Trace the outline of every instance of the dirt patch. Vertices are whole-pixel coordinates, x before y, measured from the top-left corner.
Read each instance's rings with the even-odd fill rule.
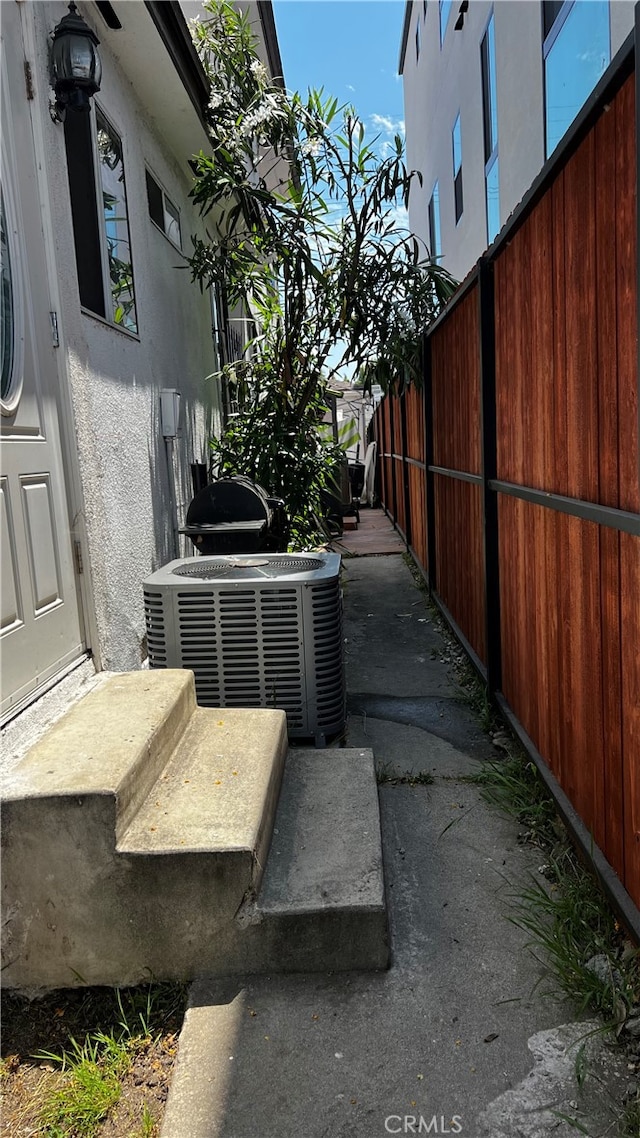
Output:
[[[158,985],[148,988],[116,991],[111,989],[82,989],[58,991],[33,1000],[10,993],[2,997],[2,1118],[0,1126],[1,1138],[33,1138],[37,1135],[74,1138],[78,1134],[103,1138],[156,1138],[160,1128],[177,1052],[177,1042],[186,1003],[186,989],[172,985]],[[71,1068],[65,1070],[47,1055],[69,1052],[95,1040],[99,1035],[117,1042],[125,1056],[117,1072],[118,1098],[101,1119],[91,1123],[87,1129],[80,1129],[77,1124],[58,1123],[57,1127],[48,1127],[42,1119],[43,1110],[55,1091],[66,1097],[74,1074]],[[98,1057],[97,1068],[104,1062]]]

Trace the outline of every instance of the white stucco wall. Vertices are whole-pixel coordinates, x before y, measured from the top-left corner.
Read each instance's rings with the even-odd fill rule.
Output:
[[[193,149],[177,154],[161,138],[157,121],[152,127],[150,109],[139,102],[132,77],[124,74],[110,49],[92,4],[80,8],[100,36],[103,79],[97,101],[122,138],[139,336],[135,337],[80,310],[67,179],[63,128],[49,119],[45,82],[38,86],[60,296],[62,379],[70,387],[88,550],[88,562],[99,643],[92,646],[104,668],[121,670],[139,667],[146,654],[141,580],[174,555],[167,458],[159,424],[159,389],[173,386],[182,393],[182,434],[176,444],[175,470],[178,489],[178,518],[182,525],[191,493],[189,463],[206,458],[208,436],[219,424],[219,402],[215,383],[205,380],[214,367],[209,298],[190,282],[190,273],[177,250],[149,218],[145,182],[146,163],[180,211],[183,249],[189,252],[190,234],[203,228],[188,198],[191,181],[187,160]],[[48,74],[47,45],[49,33],[67,10],[63,3],[39,3],[31,5],[39,56],[35,63],[39,76]],[[184,92],[185,114],[196,115]],[[166,68],[173,67],[165,52]]]
[[[438,3],[428,3],[424,17],[422,0],[413,0],[403,73],[408,166],[423,173],[423,185],[414,182],[409,208],[411,229],[428,243],[428,205],[435,181],[439,181],[443,265],[461,281],[487,246],[485,198],[480,44],[493,9],[495,22],[500,202],[500,218],[503,225],[531,185],[544,163],[544,120],[541,3],[534,0],[471,0],[461,31],[453,29],[460,5],[454,1],[442,49],[440,44]],[[464,210],[459,223],[455,223],[453,182],[452,129],[459,109],[461,120]],[[633,27],[633,0],[613,0],[610,6],[611,59]],[[422,49],[416,62],[416,22],[420,22]]]

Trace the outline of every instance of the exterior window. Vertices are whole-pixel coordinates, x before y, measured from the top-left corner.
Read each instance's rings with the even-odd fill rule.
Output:
[[[567,0],[563,3],[546,0],[543,4],[543,24],[544,40],[546,157],[551,155],[573,121],[610,62],[609,0]]]
[[[148,206],[151,219],[165,234],[177,248],[181,249],[181,238],[180,217],[178,209],[171,201],[159,184],[150,172],[145,170]]]
[[[440,42],[442,47],[445,36],[448,22],[451,11],[453,0],[439,0],[440,33]]]
[[[430,255],[433,260],[438,259],[442,256],[439,201],[439,183],[436,181],[429,203],[428,211]]]
[[[423,18],[426,18],[427,8],[427,0],[423,0]]]
[[[99,169],[103,203],[104,232],[106,239],[107,262],[113,322],[137,333],[137,323],[134,292],[122,147],[121,141],[100,110],[96,109],[97,140],[99,160]]]
[[[80,301],[84,308],[132,332],[137,333],[137,326],[122,149],[121,139],[96,106],[95,131],[93,115],[70,114],[65,117],[64,129]]]
[[[460,114],[458,114],[454,125],[452,138],[453,142],[453,166],[454,188],[455,219],[457,225],[463,212],[462,158],[461,137]]]
[[[500,226],[498,159],[498,133],[496,87],[495,42],[494,17],[492,13],[485,35],[481,43],[481,61],[483,104],[483,123],[485,170],[485,191],[488,244],[492,243],[498,233]]]
[[[421,26],[419,20],[416,23],[416,32],[415,36],[416,54],[416,60],[418,60],[420,55],[421,43]]]

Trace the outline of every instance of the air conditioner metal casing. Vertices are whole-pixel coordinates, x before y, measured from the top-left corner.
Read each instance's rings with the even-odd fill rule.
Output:
[[[143,584],[149,663],[152,668],[184,667],[194,671],[198,704],[216,707],[277,707],[285,710],[290,738],[310,738],[322,743],[343,730],[345,722],[345,690],[341,592],[339,580],[340,556],[336,554],[258,554],[251,555],[196,557],[173,561],[147,578]]]

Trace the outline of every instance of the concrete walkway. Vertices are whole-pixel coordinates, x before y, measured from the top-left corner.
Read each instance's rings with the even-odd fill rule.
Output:
[[[336,539],[330,544],[333,550],[348,557],[389,554],[402,554],[405,550],[405,544],[382,509],[362,507],[360,511],[360,519],[356,530],[345,530],[341,537]]]
[[[588,1134],[603,1134],[623,1095],[624,1074],[598,1039],[593,1063],[608,1081],[606,1092],[590,1075],[579,1096],[574,1074],[576,1050],[590,1026],[570,1024],[571,1010],[542,995],[539,968],[525,947],[525,936],[508,921],[510,895],[538,871],[541,853],[519,842],[517,826],[483,803],[476,788],[462,779],[494,750],[467,707],[459,701],[446,661],[447,648],[401,556],[345,560],[346,651],[349,698],[348,746],[370,746],[387,779],[410,772],[433,774],[433,785],[383,782],[380,787],[386,881],[391,926],[392,967],[385,973],[256,977],[194,987],[180,1047],[179,1061],[162,1138],[375,1138],[394,1133],[462,1134],[466,1138],[574,1138],[578,1131],[561,1117],[576,1117]]]

